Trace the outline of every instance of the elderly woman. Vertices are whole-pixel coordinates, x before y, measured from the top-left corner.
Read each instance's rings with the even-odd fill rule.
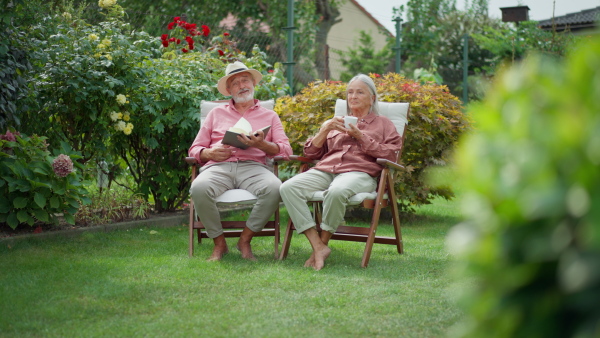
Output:
[[[320,160],[313,168],[286,181],[280,188],[281,197],[298,232],[304,234],[314,250],[304,266],[319,270],[323,268],[325,262],[331,251],[327,244],[338,226],[344,223],[344,217],[349,198],[358,193],[375,191],[378,178],[383,168],[375,162],[378,157],[396,161],[396,153],[401,147],[402,140],[394,125],[388,118],[378,115],[377,93],[373,80],[365,74],[359,74],[350,80],[347,87],[347,102],[349,115],[357,117],[359,121],[345,129],[343,117],[335,117],[323,123],[317,134],[306,142],[304,148],[304,157]],[[324,191],[323,212],[321,227],[323,231],[319,234],[307,203],[308,198],[316,191]]]

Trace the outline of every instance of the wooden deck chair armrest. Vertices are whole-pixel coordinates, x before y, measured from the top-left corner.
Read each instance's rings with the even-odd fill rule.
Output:
[[[379,158],[375,161],[382,166],[387,167],[394,170],[401,170],[405,169],[405,167],[397,163],[386,159]]]
[[[288,158],[292,161],[298,161],[311,164],[315,164],[319,162],[318,160],[314,160],[303,156],[297,155],[290,155],[290,158]]]
[[[192,157],[186,157],[184,161],[190,165],[199,165],[198,160],[197,162],[196,158]]]

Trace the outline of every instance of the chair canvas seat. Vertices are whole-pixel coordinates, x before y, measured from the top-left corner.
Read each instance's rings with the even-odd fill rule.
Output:
[[[221,195],[216,198],[216,202],[219,204],[253,204],[257,202],[257,197],[253,194],[246,190],[242,189],[232,189],[226,191]]]
[[[374,200],[377,196],[377,191],[371,192],[365,192],[356,194],[349,198],[348,205],[354,206],[360,204],[366,200]],[[324,198],[324,191],[316,191],[308,200],[308,202],[322,202]],[[385,193],[383,198],[386,199],[388,198],[387,193]]]

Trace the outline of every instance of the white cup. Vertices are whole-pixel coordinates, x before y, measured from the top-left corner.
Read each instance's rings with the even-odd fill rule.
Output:
[[[358,119],[357,117],[351,116],[344,116],[344,124],[346,129],[350,129],[350,128],[349,124],[353,124],[356,126]]]

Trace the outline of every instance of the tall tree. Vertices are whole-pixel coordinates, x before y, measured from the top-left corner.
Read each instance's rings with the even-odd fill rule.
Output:
[[[327,38],[330,30],[333,25],[341,21],[342,20],[337,18],[340,16],[340,12],[335,1],[331,0],[315,0],[316,8],[316,15],[319,17],[318,22],[318,30],[316,34],[315,51],[315,65],[318,73],[318,77],[322,79],[329,79],[330,75],[327,55]]]

